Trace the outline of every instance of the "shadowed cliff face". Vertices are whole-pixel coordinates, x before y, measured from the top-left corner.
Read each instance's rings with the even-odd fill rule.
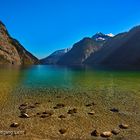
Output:
[[[11,37],[8,32],[5,26],[1,21],[0,24],[0,64],[8,64],[23,65],[32,64],[36,64],[38,63],[38,59],[35,57],[30,53],[16,40]]]
[[[128,31],[130,32],[120,34],[116,36],[106,43],[102,49],[98,52],[93,55],[90,56],[85,63],[88,64],[97,64],[114,65],[140,65],[140,26],[138,26]]]
[[[83,63],[90,55],[95,53],[97,51],[101,49],[105,41],[104,40],[102,41],[97,41],[91,38],[85,38],[83,39],[77,43],[75,44],[74,45],[72,49],[61,58],[58,62],[58,64],[63,65],[79,65],[83,64]]]

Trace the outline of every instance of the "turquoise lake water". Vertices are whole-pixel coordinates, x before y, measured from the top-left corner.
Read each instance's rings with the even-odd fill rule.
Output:
[[[140,88],[140,71],[134,70],[117,70],[102,68],[97,68],[77,67],[67,67],[38,65],[39,66],[19,67],[0,67],[0,78],[1,76],[0,84],[2,89],[2,86],[14,86],[28,88],[67,88],[69,89],[74,88],[79,89],[77,88],[83,89],[87,89],[85,88],[91,89],[109,87],[117,86],[119,88],[125,88],[137,90]]]
[[[68,67],[45,65],[33,65],[35,66],[21,67],[4,67],[4,66],[0,68],[0,90],[1,98],[5,97],[6,93],[8,95],[12,93],[13,96],[22,96],[22,94],[28,94],[33,95],[44,94],[45,96],[45,91],[48,90],[60,89],[63,90],[68,90],[85,91],[105,91],[101,94],[110,94],[110,95],[120,91],[128,94],[129,93],[134,93],[128,95],[138,95],[139,97],[140,91],[140,71],[138,70],[123,70],[125,69],[117,70],[100,67],[88,68],[90,67]],[[40,91],[44,91],[43,93]]]

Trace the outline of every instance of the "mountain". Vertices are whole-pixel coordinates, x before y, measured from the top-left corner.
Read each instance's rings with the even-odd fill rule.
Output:
[[[70,50],[70,48],[65,49],[59,50],[58,50],[53,53],[47,57],[43,59],[40,60],[40,63],[43,64],[56,64],[60,58]]]
[[[96,33],[96,34],[92,36],[92,39],[96,41],[103,41],[107,40],[112,37],[114,37],[114,35],[112,33],[108,34],[104,34],[100,32]]]
[[[101,49],[104,44],[107,40],[111,38],[110,36],[102,34],[103,33],[98,33],[96,34],[91,38],[88,37],[84,38],[78,42],[74,44],[71,50],[62,57],[61,58],[58,62],[58,64],[63,65],[79,65],[83,64],[85,60],[89,57],[90,57],[91,54],[93,54]]]
[[[138,26],[133,28],[128,32],[119,34],[104,44],[103,48],[99,51],[93,55],[90,56],[85,62],[85,64],[96,64],[113,65],[140,65],[140,26]]]
[[[38,64],[38,59],[30,53],[15,39],[10,36],[4,24],[0,21],[0,64],[10,64],[21,65],[34,64]]]

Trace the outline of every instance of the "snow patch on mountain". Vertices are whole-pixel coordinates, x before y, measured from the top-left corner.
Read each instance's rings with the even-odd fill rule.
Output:
[[[111,33],[107,34],[106,35],[110,37],[114,37],[115,35]]]

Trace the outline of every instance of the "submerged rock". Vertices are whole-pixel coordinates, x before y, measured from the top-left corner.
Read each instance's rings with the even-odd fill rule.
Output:
[[[111,108],[113,109],[110,109],[110,111],[115,112],[119,112],[119,109],[115,108]]]
[[[49,116],[43,114],[44,115],[39,116],[42,118],[45,118]]]
[[[29,115],[26,113],[21,113],[21,116],[19,117],[24,118],[29,118]]]
[[[54,108],[55,109],[57,109],[65,107],[66,106],[62,103],[57,104]]]
[[[33,104],[38,105],[41,103],[37,102]]]
[[[95,113],[95,111],[92,111],[87,114],[91,115],[94,115]]]
[[[47,114],[45,115],[50,116],[54,114],[53,111],[46,111],[42,112],[42,114]]]
[[[15,122],[11,124],[10,127],[18,127],[19,125],[20,124]]]
[[[42,114],[39,112],[35,114],[40,115]]]
[[[128,129],[129,125],[125,124],[121,124],[118,126],[122,129]]]
[[[104,137],[111,137],[112,135],[113,134],[109,131],[108,131],[101,133],[101,136]]]
[[[91,136],[99,136],[101,134],[96,130],[95,130],[91,132]]]
[[[114,129],[110,132],[112,132],[112,134],[116,135],[120,133],[120,130],[118,129]]]
[[[77,109],[75,107],[74,109],[68,110],[68,114],[72,114],[77,113]]]
[[[65,129],[61,129],[59,130],[60,134],[65,134],[67,130]]]
[[[64,115],[60,115],[58,118],[62,119],[67,117]]]
[[[37,115],[42,115],[39,117],[44,118],[49,117],[53,115],[54,114],[53,111],[49,110],[51,111],[47,110],[49,111],[45,111],[41,113],[37,113]]]
[[[21,104],[19,107],[19,111],[20,110],[32,109],[36,107],[36,105],[30,105],[27,103],[23,103],[25,104]]]

